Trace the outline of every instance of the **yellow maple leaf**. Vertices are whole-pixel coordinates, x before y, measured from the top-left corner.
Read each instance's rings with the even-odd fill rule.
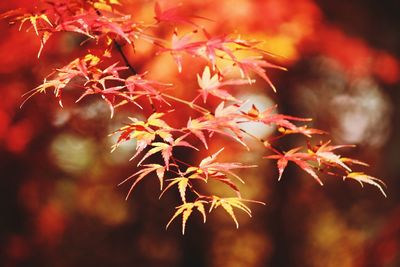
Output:
[[[235,223],[237,228],[239,227],[239,224],[233,210],[233,207],[237,208],[243,211],[251,217],[251,210],[248,206],[243,203],[244,201],[249,202],[253,202],[265,205],[265,203],[257,201],[244,199],[236,197],[226,198],[222,198],[215,196],[213,196],[213,198],[209,211],[210,212],[220,206],[229,214]]]
[[[206,221],[206,215],[204,207],[204,203],[207,201],[199,200],[198,201],[185,203],[175,208],[177,209],[175,213],[166,226],[167,229],[169,226],[175,218],[182,214],[182,233],[184,236],[187,221],[191,214],[193,210],[193,208],[197,208],[198,211],[202,214],[204,224]]]
[[[387,196],[385,192],[382,187],[383,186],[381,185],[386,186],[384,182],[379,179],[375,177],[370,176],[362,172],[350,172],[352,173],[348,173],[347,176],[343,176],[343,180],[346,180],[344,179],[349,178],[358,181],[361,185],[363,188],[363,183],[367,183],[375,186],[379,188],[379,189],[386,198]]]

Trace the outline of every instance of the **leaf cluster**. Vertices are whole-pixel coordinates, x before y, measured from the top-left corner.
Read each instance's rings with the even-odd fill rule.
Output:
[[[113,133],[119,135],[113,150],[117,149],[120,144],[129,140],[136,140],[136,148],[131,159],[137,159],[137,171],[120,184],[131,183],[127,198],[140,181],[149,176],[155,176],[159,180],[161,195],[174,187],[181,201],[167,227],[177,216],[182,216],[182,233],[184,233],[187,221],[194,210],[198,211],[206,222],[206,206],[210,213],[220,206],[239,226],[233,209],[238,209],[251,216],[251,209],[244,203],[263,203],[242,198],[238,185],[245,181],[236,174],[236,170],[256,167],[255,165],[238,162],[226,162],[216,159],[223,153],[223,148],[213,153],[208,152],[209,144],[217,135],[226,137],[250,150],[247,137],[255,138],[268,154],[265,158],[276,160],[280,179],[290,161],[314,178],[319,184],[323,184],[320,178],[321,173],[377,186],[385,196],[380,179],[350,169],[350,165],[366,165],[365,163],[336,154],[336,150],[348,146],[334,146],[328,141],[315,146],[299,147],[284,152],[274,144],[276,140],[290,134],[298,134],[308,138],[324,134],[322,130],[310,128],[308,124],[311,120],[277,113],[277,105],[261,111],[254,105],[245,112],[241,106],[245,103],[234,96],[233,88],[253,85],[258,77],[275,91],[275,87],[266,73],[268,69],[286,69],[274,63],[274,56],[258,47],[260,42],[231,35],[212,36],[196,22],[206,18],[184,15],[178,7],[164,9],[156,2],[154,21],[146,22],[136,21],[133,16],[122,12],[122,4],[117,0],[94,0],[90,1],[76,0],[52,0],[42,2],[35,11],[19,10],[4,13],[1,17],[20,23],[20,29],[33,30],[40,40],[39,57],[49,37],[58,32],[78,33],[98,47],[101,53],[95,55],[89,51],[84,55],[55,70],[38,86],[31,91],[29,97],[52,90],[61,107],[66,88],[71,87],[80,93],[76,103],[87,97],[97,96],[108,104],[112,118],[118,107],[132,103],[136,113],[142,113],[146,118],[130,117],[128,122]],[[174,84],[147,78],[148,70],[139,73],[129,62],[123,48],[130,47],[134,49],[138,39],[148,42],[157,48],[157,54],[168,53],[175,61],[179,72],[186,70],[183,60],[184,55],[189,55],[203,63],[203,71],[192,78],[197,82],[196,88],[187,88],[198,93],[193,99],[185,99],[174,93]],[[251,122],[274,127],[278,130],[275,135],[267,140],[257,138],[243,129],[241,124]],[[172,126],[170,117],[180,112],[173,107],[178,103],[193,111],[196,116],[189,116],[178,126]],[[205,150],[208,156],[197,162],[189,162],[184,158],[179,158],[175,152],[178,147],[200,153]],[[206,186],[210,179],[225,185],[231,189],[234,196],[218,196]],[[162,26],[171,28],[173,33],[168,40],[155,35],[153,29]],[[180,35],[177,29],[181,25],[192,27],[193,31]],[[117,62],[108,64],[118,54],[123,57],[124,64]],[[193,142],[197,138],[203,147],[198,147]],[[156,156],[161,156],[162,162],[155,161]]]

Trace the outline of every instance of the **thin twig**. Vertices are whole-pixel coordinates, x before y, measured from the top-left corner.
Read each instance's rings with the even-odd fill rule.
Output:
[[[198,105],[180,98],[176,97],[173,96],[168,94],[162,93],[160,95],[175,101],[178,102],[182,103],[197,111],[198,111],[206,115],[207,114],[215,115],[212,112],[207,109],[202,107]]]
[[[137,72],[129,62],[129,61],[122,49],[122,47],[118,42],[114,40],[114,45],[122,57],[126,66],[128,67],[131,72],[135,75],[137,74]]]

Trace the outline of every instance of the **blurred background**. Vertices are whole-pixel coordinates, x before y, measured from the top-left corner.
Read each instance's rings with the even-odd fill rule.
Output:
[[[107,136],[133,115],[130,110],[122,110],[110,121],[108,107],[96,98],[78,105],[67,102],[62,110],[50,94],[35,97],[20,108],[22,101],[21,95],[36,87],[51,70],[64,64],[79,54],[80,37],[75,35],[61,35],[51,39],[40,60],[36,56],[40,44],[32,32],[20,32],[5,21],[0,22],[2,40],[0,44],[0,176],[0,266],[178,266],[249,267],[263,266],[280,267],[304,266],[315,267],[400,267],[400,108],[400,2],[364,0],[342,1],[316,0],[201,0],[186,0],[182,8],[185,12],[212,18],[216,22],[204,22],[211,33],[241,33],[244,37],[265,40],[262,47],[281,56],[279,60],[289,71],[268,71],[279,92],[275,95],[264,83],[257,83],[255,88],[235,93],[243,98],[249,98],[260,107],[278,103],[280,113],[315,118],[313,126],[330,132],[334,144],[357,144],[356,148],[344,152],[349,156],[368,162],[372,166],[364,170],[373,176],[381,178],[387,185],[387,200],[371,185],[361,189],[357,183],[329,177],[325,178],[323,188],[297,169],[289,167],[279,183],[274,161],[260,160],[265,151],[255,149],[250,153],[238,147],[228,146],[225,151],[261,167],[241,173],[247,184],[242,187],[244,197],[264,201],[266,206],[252,205],[253,217],[249,219],[238,212],[240,228],[236,229],[230,218],[220,210],[211,214],[206,224],[202,224],[200,217],[189,218],[187,233],[182,237],[179,222],[175,222],[167,231],[164,227],[173,213],[178,197],[171,192],[159,201],[157,179],[150,177],[140,184],[128,201],[124,200],[128,186],[117,187],[118,183],[135,171],[135,164],[128,161],[136,144],[128,143],[115,152],[109,153],[115,138]],[[179,76],[169,56],[151,56],[153,47],[137,45],[136,67],[141,70],[154,69],[153,77],[182,84],[198,72],[195,66]],[[124,1],[123,11],[143,20],[152,20],[154,1]],[[16,0],[0,2],[0,12],[23,6],[33,6],[35,1]],[[221,140],[214,147],[229,145],[229,140]],[[159,1],[164,6],[173,5],[172,1]],[[287,140],[295,147],[298,141],[294,138]],[[266,136],[272,131],[257,133]]]

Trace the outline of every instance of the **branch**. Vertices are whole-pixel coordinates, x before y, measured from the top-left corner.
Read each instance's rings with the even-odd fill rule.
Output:
[[[125,54],[122,50],[122,46],[116,41],[114,39],[114,45],[122,57],[123,59],[125,64],[133,74],[134,75],[138,74],[137,73],[137,72],[129,62]]]

